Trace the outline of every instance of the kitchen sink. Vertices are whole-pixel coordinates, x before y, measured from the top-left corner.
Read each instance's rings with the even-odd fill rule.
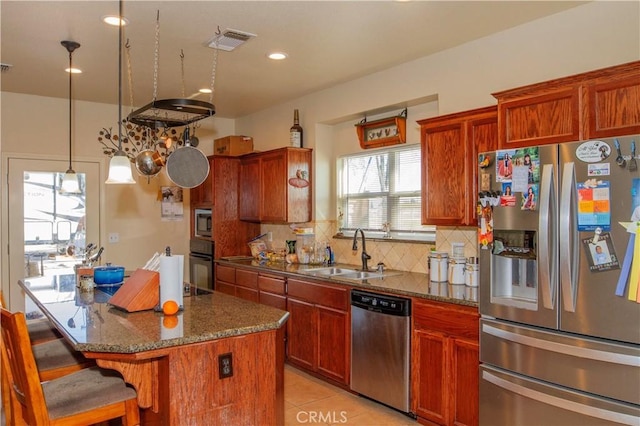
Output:
[[[301,272],[312,275],[323,276],[330,276],[348,274],[352,274],[358,272],[354,269],[345,268],[337,267],[323,267],[321,268],[317,268],[307,269]]]
[[[353,273],[349,273],[341,274],[341,278],[354,279],[360,280],[364,279],[373,278],[381,278],[385,276],[385,273],[383,273],[375,271],[354,271]]]
[[[388,271],[380,272],[376,270],[363,271],[355,269],[339,267],[320,267],[318,268],[313,268],[300,271],[300,273],[316,276],[329,277],[335,277],[339,279],[345,279],[360,280],[382,278],[396,275],[400,275],[403,273],[396,271]]]

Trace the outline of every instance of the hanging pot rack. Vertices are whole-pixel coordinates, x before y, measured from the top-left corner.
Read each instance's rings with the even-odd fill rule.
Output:
[[[155,44],[154,67],[154,89],[153,100],[148,104],[130,113],[126,120],[132,123],[156,129],[186,126],[192,123],[209,117],[215,115],[215,106],[210,102],[203,101],[186,98],[180,98],[157,100],[157,92],[159,45],[159,10],[157,14]],[[215,73],[217,58],[217,48],[214,54],[214,64],[212,72],[211,89],[213,94],[213,88],[215,80]],[[184,92],[184,65],[182,68],[183,92]],[[185,55],[181,54],[182,61]],[[212,93],[209,98],[212,100]]]

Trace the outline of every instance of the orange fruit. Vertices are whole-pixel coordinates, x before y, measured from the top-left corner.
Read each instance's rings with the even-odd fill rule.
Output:
[[[165,316],[163,319],[163,326],[168,329],[174,328],[179,324],[179,320],[177,316],[173,315],[169,316]]]
[[[175,315],[179,310],[179,306],[177,302],[173,300],[166,300],[162,306],[163,312],[166,315]]]

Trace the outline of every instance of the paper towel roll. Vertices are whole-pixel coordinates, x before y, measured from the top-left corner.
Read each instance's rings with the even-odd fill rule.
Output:
[[[171,256],[160,256],[160,263],[159,271],[160,277],[160,306],[161,308],[166,300],[175,300],[182,309],[183,303],[183,275],[184,255],[173,255]]]

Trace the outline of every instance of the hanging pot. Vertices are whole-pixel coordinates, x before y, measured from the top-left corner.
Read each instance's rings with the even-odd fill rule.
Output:
[[[141,175],[149,177],[153,177],[157,175],[161,170],[164,163],[162,156],[157,151],[153,150],[146,150],[139,152],[135,159],[135,166],[137,170]]]
[[[184,136],[185,146],[177,149],[168,157],[166,164],[166,169],[168,177],[178,186],[184,188],[193,188],[203,183],[206,179],[209,173],[209,162],[206,156],[199,150],[191,146],[189,140],[189,131],[186,127]]]

